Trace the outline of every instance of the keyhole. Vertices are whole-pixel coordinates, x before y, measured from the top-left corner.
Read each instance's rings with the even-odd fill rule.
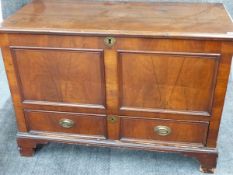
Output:
[[[108,40],[109,45],[110,44],[112,44],[112,39],[110,37]]]
[[[115,116],[110,116],[109,115],[108,120],[110,123],[115,123],[117,119]]]
[[[116,42],[115,38],[111,37],[106,37],[104,40],[105,45],[109,47],[112,47],[115,43]]]

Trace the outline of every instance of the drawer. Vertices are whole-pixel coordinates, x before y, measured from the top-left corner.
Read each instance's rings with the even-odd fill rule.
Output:
[[[187,143],[202,145],[205,145],[206,141],[207,134],[208,128],[208,122],[195,122],[179,121],[164,119],[165,120],[157,119],[148,119],[134,118],[130,118],[122,117],[121,122],[121,140],[126,140],[150,142],[156,141],[169,142],[178,142],[186,144]]]
[[[31,131],[50,132],[55,132],[66,133],[82,135],[98,137],[104,137],[105,139],[106,133],[106,116],[104,115],[81,114],[70,113],[46,111],[47,112],[41,111],[25,111],[25,115],[27,123],[28,130],[31,132]]]

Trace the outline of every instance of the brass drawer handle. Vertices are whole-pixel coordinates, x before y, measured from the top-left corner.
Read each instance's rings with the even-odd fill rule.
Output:
[[[74,121],[73,121],[69,119],[62,119],[60,120],[59,121],[59,125],[64,128],[72,128],[74,125]]]
[[[154,128],[154,132],[161,136],[166,136],[170,134],[171,132],[171,128],[166,126],[157,126],[155,127]]]
[[[116,43],[116,39],[113,37],[106,37],[104,40],[104,42],[107,47],[111,47]]]

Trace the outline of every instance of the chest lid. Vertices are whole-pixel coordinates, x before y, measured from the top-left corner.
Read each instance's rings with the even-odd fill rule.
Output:
[[[105,35],[123,35],[165,37],[197,37],[220,38],[233,38],[233,24],[230,17],[222,4],[218,3],[213,4],[201,3],[176,3],[142,2],[111,2],[68,0],[35,0],[28,4],[14,14],[2,23],[0,31],[10,33],[14,32],[19,33],[57,33]]]

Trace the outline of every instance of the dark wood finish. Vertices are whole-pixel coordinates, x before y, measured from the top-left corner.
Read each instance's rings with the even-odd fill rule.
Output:
[[[207,141],[207,146],[210,147],[216,147],[219,128],[223,109],[224,101],[226,93],[229,75],[230,73],[232,55],[232,49],[233,43],[227,42],[223,42],[221,48],[222,55],[219,66],[217,79],[217,83],[215,87],[214,102],[212,110],[212,116],[210,124],[208,136]]]
[[[208,129],[208,123],[200,122],[194,122],[176,121],[172,120],[150,119],[144,119],[127,117],[123,117],[121,121],[121,139],[126,140],[130,139],[132,140],[144,142],[153,142],[153,140],[157,141],[166,142],[176,142],[194,144],[198,144],[202,146],[206,145],[206,137]],[[168,127],[171,129],[171,133],[169,135],[163,136],[158,135],[154,130],[154,127],[158,126],[162,126],[160,125]]]
[[[135,35],[146,36],[150,35],[164,37],[170,36],[189,37],[200,37],[201,32],[202,36],[207,36],[215,38],[221,37],[228,38],[233,38],[233,35],[225,33],[232,32],[233,25],[222,4],[218,3],[214,4],[194,3],[191,8],[189,3],[169,3],[125,2],[100,2],[86,1],[66,0],[37,0],[32,3],[24,7],[2,24],[2,31],[13,32],[29,32],[52,33],[96,34],[100,34],[105,35],[106,33],[122,35]]]
[[[29,103],[32,101],[64,103],[72,105],[79,104],[84,106],[87,105],[96,105],[104,108],[105,104],[105,95],[103,57],[102,50],[79,50],[71,49],[69,50],[65,49],[27,48],[13,48],[12,51],[15,58],[14,59],[19,81],[21,87],[23,100]]]
[[[180,153],[184,155],[184,156],[188,156],[196,158],[200,163],[201,164],[200,169],[202,172],[207,173],[213,173],[216,167],[217,163],[218,154],[216,150],[211,148],[203,147],[204,148],[192,147],[183,146],[181,147],[172,145],[158,144],[150,143],[152,144],[146,144],[138,142],[132,142],[134,143],[122,141],[104,140],[95,140],[93,139],[89,140],[85,138],[85,140],[81,137],[70,135],[63,135],[55,133],[54,134],[48,133],[37,133],[33,135],[26,133],[19,133],[18,132],[17,137],[18,142],[22,140],[24,144],[21,144],[21,148],[25,145],[25,148],[29,148],[26,146],[28,146],[27,142],[32,143],[41,143],[44,139],[44,143],[46,143],[46,141],[53,142],[57,142],[71,144],[79,144],[87,146],[94,146],[118,148],[123,148],[140,150],[155,151],[161,152]],[[34,144],[30,145],[34,146]]]
[[[120,83],[121,87],[121,109],[125,110],[148,111],[173,112],[192,113],[194,112],[206,115],[210,115],[212,106],[212,100],[215,83],[219,57],[221,55],[207,54],[183,53],[155,52],[150,52],[138,51],[136,52],[124,51],[119,52],[119,71],[121,79]]]
[[[118,64],[117,57],[115,50],[109,49],[105,49],[105,62],[106,82],[106,86],[107,100],[106,98],[107,106],[107,114],[110,115],[118,115],[119,93],[118,87],[117,64]],[[113,140],[117,140],[119,139],[120,121],[117,117],[118,120],[114,123],[109,123],[107,124],[108,130],[108,138]]]
[[[215,169],[216,169],[217,163],[218,154],[216,152],[204,154],[189,152],[190,153],[185,153],[183,154],[189,156],[194,157],[199,161],[201,165],[200,167],[200,171],[204,173],[214,173]]]
[[[55,142],[125,148],[154,151],[177,152],[189,156],[196,157],[200,162],[202,172],[212,172],[216,166],[217,156],[216,145],[233,52],[233,24],[222,4],[157,3],[137,2],[102,2],[66,0],[34,0],[5,21],[0,28],[0,43],[15,108],[18,130],[17,141],[22,156],[31,156],[39,143]],[[164,136],[158,136],[154,131],[154,127],[159,125],[170,127],[172,131],[170,135]],[[61,119],[73,120],[74,124],[71,128],[64,128],[59,125]],[[116,42],[111,46],[105,43],[105,37],[114,37]]]
[[[79,114],[66,113],[50,111],[44,112],[46,111],[27,111],[29,110],[25,111],[25,116],[27,123],[28,131],[30,132],[35,131],[56,132],[67,133],[83,135],[85,136],[105,138],[106,136],[106,116],[102,115]],[[74,125],[70,128],[65,128],[61,126],[60,127],[59,121],[62,119],[68,119],[73,121]]]
[[[30,157],[34,155],[35,151],[35,150],[39,144],[47,144],[48,142],[49,141],[42,140],[38,140],[26,138],[17,138],[17,142],[19,151],[21,155],[21,156]]]

